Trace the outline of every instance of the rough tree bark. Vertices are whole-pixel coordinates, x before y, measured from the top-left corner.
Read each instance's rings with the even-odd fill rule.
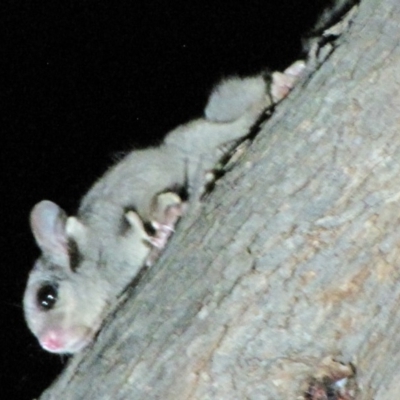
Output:
[[[63,375],[42,395],[41,399],[303,399],[309,378],[315,374],[322,359],[330,355],[355,366],[359,399],[392,399],[400,397],[400,341],[399,223],[400,205],[400,46],[400,3],[396,0],[363,0],[349,32],[343,35],[340,45],[319,69],[281,104],[234,169],[223,178],[198,212],[191,213],[181,221],[178,231],[160,261],[135,288],[127,292],[113,318],[109,318],[93,346],[72,359]]]

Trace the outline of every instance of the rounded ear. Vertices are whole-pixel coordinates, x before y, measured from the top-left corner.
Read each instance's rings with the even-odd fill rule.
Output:
[[[33,234],[38,245],[43,252],[56,257],[68,257],[68,241],[65,229],[65,224],[67,217],[65,212],[57,205],[51,201],[43,200],[34,206],[30,215],[30,223]]]

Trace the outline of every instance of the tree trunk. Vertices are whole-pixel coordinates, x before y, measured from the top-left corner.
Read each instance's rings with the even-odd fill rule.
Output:
[[[400,3],[396,0],[363,0],[349,32],[342,36],[340,45],[317,71],[282,103],[232,171],[226,174],[206,200],[183,219],[162,258],[135,287],[125,293],[117,310],[108,320],[91,348],[73,357],[63,375],[42,395],[41,399],[172,399],[304,399],[310,377],[316,375],[322,358],[332,356],[355,365],[358,399],[392,399],[400,397],[400,337],[399,230],[400,198],[400,58]]]

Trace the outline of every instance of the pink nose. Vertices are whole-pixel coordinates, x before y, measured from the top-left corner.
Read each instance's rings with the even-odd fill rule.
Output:
[[[48,331],[40,340],[41,346],[46,350],[55,352],[63,348],[64,346],[64,342],[61,334],[55,331]]]

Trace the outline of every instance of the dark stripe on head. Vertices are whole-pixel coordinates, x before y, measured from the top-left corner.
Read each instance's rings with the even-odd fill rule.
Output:
[[[76,241],[70,238],[69,237],[68,244],[68,250],[70,263],[70,267],[73,272],[76,272],[80,265],[83,260],[83,257],[79,250],[78,246]]]

